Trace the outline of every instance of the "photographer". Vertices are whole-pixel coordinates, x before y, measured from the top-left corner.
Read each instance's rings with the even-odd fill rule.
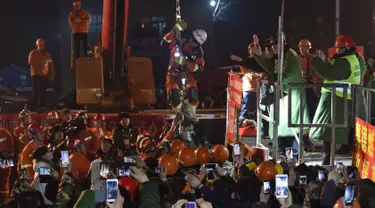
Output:
[[[113,134],[114,145],[116,149],[123,151],[125,156],[137,155],[136,148],[136,142],[139,131],[130,120],[130,115],[127,113],[121,112],[123,113],[119,113],[118,117],[120,121],[120,122],[116,129],[114,129]]]

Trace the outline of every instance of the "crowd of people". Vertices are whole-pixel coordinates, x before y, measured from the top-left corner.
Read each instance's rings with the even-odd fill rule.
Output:
[[[373,207],[371,191],[375,188],[375,184],[370,179],[360,179],[359,174],[355,167],[345,167],[338,162],[336,169],[330,172],[319,166],[296,165],[292,159],[279,158],[279,162],[273,160],[265,161],[264,154],[253,153],[250,161],[244,159],[242,145],[239,154],[229,145],[211,145],[204,139],[202,134],[194,138],[193,144],[188,144],[174,133],[176,120],[162,133],[160,138],[154,138],[146,132],[139,132],[137,128],[131,124],[130,117],[127,113],[120,113],[118,127],[111,134],[102,126],[104,117],[101,113],[94,117],[95,128],[88,128],[87,123],[88,118],[86,112],[79,112],[74,119],[70,119],[69,111],[65,110],[60,115],[56,112],[51,112],[48,116],[50,126],[43,130],[39,123],[32,122],[29,111],[21,111],[20,116],[22,126],[16,129],[14,133],[18,133],[18,138],[4,129],[0,131],[4,138],[14,141],[23,140],[25,145],[19,155],[18,168],[19,176],[9,175],[16,178],[11,190],[6,195],[3,191],[2,206],[19,208],[58,207],[140,207],[144,208],[171,207],[198,207],[202,208],[213,207],[231,207],[235,208],[248,207],[320,207]],[[17,160],[17,150],[5,149],[7,143],[0,143],[2,160]],[[2,174],[1,185],[9,181]],[[23,128],[23,135],[19,129]]]

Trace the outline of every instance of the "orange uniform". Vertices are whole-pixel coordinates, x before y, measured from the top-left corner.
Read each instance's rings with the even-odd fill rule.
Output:
[[[15,142],[17,152],[20,153],[23,149],[28,143],[31,140],[29,136],[28,135],[27,130],[28,129],[23,126],[19,126],[14,129],[14,144]]]
[[[305,82],[316,83],[321,83],[322,81],[318,75],[313,69],[311,63],[313,59],[313,55],[311,54],[309,54],[305,56],[301,55],[299,56],[301,65],[302,72],[302,76]]]
[[[3,128],[0,128],[0,152],[5,153],[12,155],[14,154],[14,148],[13,139],[10,132],[7,130]],[[9,179],[11,172],[11,168],[7,168],[3,169],[0,168],[0,196],[4,197],[5,195],[6,197],[9,191]]]
[[[91,19],[89,13],[85,10],[81,9],[80,11],[74,11],[70,12],[69,17],[69,24],[72,30],[72,33],[88,33],[88,25],[91,21]],[[76,22],[77,18],[78,19],[82,21],[79,23]]]
[[[32,76],[36,75],[45,76],[49,76],[53,81],[53,79],[55,75],[54,67],[51,56],[47,51],[42,51],[35,49],[29,53],[28,62],[30,66],[31,77]]]
[[[87,152],[86,156],[90,161],[94,161],[92,160],[96,159],[96,150],[95,149],[97,145],[97,139],[94,132],[87,128],[86,130],[82,130],[78,135],[74,136],[69,136],[68,145],[68,149],[70,150],[74,150],[77,146],[77,144],[84,145],[86,148]]]
[[[95,134],[96,138],[94,142],[93,140],[92,142],[87,144],[88,146],[88,148],[95,150],[95,149],[98,150],[101,148],[101,143],[104,138],[107,138],[113,140],[112,133],[113,132],[106,130],[108,129],[99,128],[101,129],[94,128],[90,128],[90,132],[91,131]]]
[[[20,155],[20,165],[21,169],[25,169],[30,176],[31,182],[34,178],[34,173],[35,173],[33,169],[33,153],[36,149],[40,147],[35,144],[35,142],[31,141],[23,150]]]

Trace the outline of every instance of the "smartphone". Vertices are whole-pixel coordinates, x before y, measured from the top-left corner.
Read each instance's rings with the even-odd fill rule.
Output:
[[[158,175],[159,174],[161,173],[162,169],[163,168],[155,167],[154,169],[154,173]]]
[[[276,198],[287,198],[288,196],[288,175],[284,174],[277,174],[276,177]]]
[[[354,179],[355,177],[355,170],[352,166],[348,166],[347,168],[348,178],[350,179]]]
[[[19,173],[20,176],[25,175],[27,173],[26,169],[21,169]]]
[[[354,186],[353,184],[350,184],[346,185],[344,197],[346,205],[353,205],[354,199]]]
[[[109,164],[107,163],[100,163],[100,177],[103,178],[108,178],[109,176],[110,171]]]
[[[299,183],[301,186],[305,186],[307,183],[307,176],[305,175],[301,175],[299,178]]]
[[[215,169],[217,165],[217,163],[206,163],[208,164],[204,164],[204,167],[207,169]]]
[[[7,159],[8,167],[13,167],[14,165],[13,159]]]
[[[69,157],[69,152],[67,151],[61,151],[61,167],[67,168],[67,166],[68,168],[70,164]]]
[[[318,171],[318,178],[322,183],[324,181],[325,177],[325,175],[323,171]]]
[[[286,147],[285,150],[286,157],[287,161],[292,161],[293,159],[293,152],[292,147]]]
[[[124,159],[124,163],[133,164],[137,163],[136,162],[134,158],[129,156],[125,156]]]
[[[270,181],[264,181],[263,184],[263,190],[264,194],[268,195],[271,194],[271,188]]]
[[[215,180],[214,170],[212,169],[206,169],[206,176],[208,181]]]
[[[117,169],[117,176],[120,177],[126,177],[124,176],[128,177],[131,176],[132,173],[130,168],[128,166],[124,165],[122,167],[118,168]]]
[[[239,143],[235,143],[234,146],[234,155],[237,156],[241,155],[240,143],[239,145]]]
[[[197,208],[196,202],[190,201],[186,203],[185,208]]]
[[[106,201],[109,202],[114,202],[116,200],[118,191],[118,179],[107,179],[106,182]]]
[[[50,177],[51,173],[51,169],[48,167],[43,167],[39,168],[39,175],[40,183],[48,183],[48,178]]]
[[[101,203],[105,202],[106,198],[106,187],[105,189],[106,181],[104,180],[95,180],[94,182],[95,202],[97,203]]]

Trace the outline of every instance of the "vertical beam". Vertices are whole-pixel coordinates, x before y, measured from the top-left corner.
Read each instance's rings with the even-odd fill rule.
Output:
[[[340,35],[340,0],[336,0],[335,3],[335,33],[336,37]]]

